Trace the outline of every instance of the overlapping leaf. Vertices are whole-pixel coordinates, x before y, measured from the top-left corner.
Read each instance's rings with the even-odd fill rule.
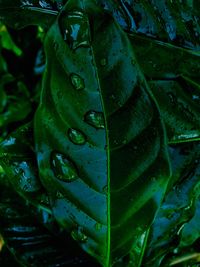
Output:
[[[199,208],[199,176],[200,168],[199,161],[200,157],[199,152],[199,144],[191,143],[184,144],[174,145],[170,147],[170,154],[173,168],[172,187],[166,196],[161,208],[151,228],[144,262],[144,266],[165,266],[163,259],[170,261],[170,257],[167,257],[167,255],[175,256],[180,255],[183,251],[185,254],[184,247],[186,247],[186,252],[198,252],[191,246],[200,237],[199,234],[200,221],[198,220]],[[193,230],[191,228],[193,224]],[[175,250],[175,254],[173,254]]]
[[[52,23],[55,19],[55,18],[58,13],[58,9],[63,7],[62,6],[62,1],[58,1],[58,3],[52,3],[55,1],[41,0],[43,1],[36,0],[32,0],[28,1],[24,0],[1,0],[0,3],[0,21],[12,27],[13,28],[22,28],[29,25],[39,25],[48,28]]]
[[[130,33],[136,33],[140,35],[144,35],[157,40],[169,43],[173,43],[181,47],[185,47],[199,50],[200,46],[199,35],[200,37],[200,27],[199,6],[198,1],[191,0],[189,1],[148,0],[150,1],[142,0],[137,1],[133,0],[112,1],[98,0],[99,5],[101,4],[104,8],[106,10],[112,14],[124,30]]]
[[[3,180],[1,176],[0,183],[1,187],[0,202],[0,231],[6,241],[6,245],[9,250],[3,252],[2,256],[8,256],[5,260],[0,258],[0,262],[4,267],[17,266],[48,267],[61,266],[65,267],[80,266],[86,266],[91,267],[95,264],[93,260],[82,252],[73,240],[64,236],[57,226],[52,216],[43,209],[34,207],[28,202],[23,200],[16,192],[14,187],[10,184],[6,178],[6,176]],[[13,176],[12,177],[17,185],[17,178]],[[19,152],[18,161],[22,155]]]
[[[170,143],[199,140],[200,135],[199,135],[200,123],[199,116],[200,118],[199,101],[200,97],[199,84],[199,80],[200,62],[199,64],[200,53],[188,49],[188,50],[172,45],[153,40],[149,40],[149,38],[139,37],[133,34],[130,38],[136,52],[138,61],[149,83],[151,89],[159,104],[159,107],[165,122]]]

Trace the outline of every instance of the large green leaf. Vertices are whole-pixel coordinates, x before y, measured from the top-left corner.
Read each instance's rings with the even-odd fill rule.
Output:
[[[164,196],[170,175],[165,133],[156,102],[150,92],[146,81],[136,61],[134,51],[126,35],[111,17],[89,1],[69,1],[47,34],[45,44],[47,63],[40,106],[35,116],[35,135],[37,156],[41,181],[49,193],[54,215],[61,226],[71,232],[73,238],[79,242],[83,249],[95,257],[105,266],[110,266],[121,257],[125,255],[132,249],[135,257],[131,266],[140,266],[148,229],[154,218]]]

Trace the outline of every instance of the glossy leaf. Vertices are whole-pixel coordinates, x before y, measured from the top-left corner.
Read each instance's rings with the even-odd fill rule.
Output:
[[[130,38],[137,55],[137,59],[148,81],[150,87],[159,105],[159,107],[167,129],[168,136],[170,143],[176,143],[188,141],[198,141],[200,136],[199,128],[200,130],[200,114],[199,105],[200,101],[199,80],[200,62],[199,64],[200,53],[189,50],[183,49],[177,46],[171,45],[135,35],[131,35]]]
[[[43,83],[43,88],[41,102],[35,118],[35,135],[37,156],[41,181],[50,195],[54,215],[61,227],[72,232],[72,237],[78,241],[83,249],[95,257],[105,266],[110,266],[132,250],[135,256],[132,266],[139,266],[144,252],[145,240],[144,236],[153,220],[165,193],[170,174],[165,133],[157,106],[139,66],[136,61],[135,55],[128,38],[111,16],[105,13],[92,3],[77,1],[68,1],[58,18],[47,34],[45,42],[45,48],[47,59],[47,67]],[[75,129],[84,135],[86,142],[81,144],[72,141],[68,134],[71,129]],[[75,138],[80,141],[80,136],[75,132]]]
[[[199,194],[200,196],[199,185],[200,164],[199,144],[193,143],[174,145],[170,149],[170,153],[172,164],[172,168],[173,174],[172,179],[173,183],[170,185],[170,189],[161,207],[151,228],[149,236],[145,259],[144,260],[144,266],[165,266],[163,260],[169,259],[175,256],[181,255],[184,250],[185,246],[187,254],[191,251],[196,253],[195,248],[189,247],[191,245],[200,237],[199,234],[200,223],[199,218]]]
[[[29,25],[40,25],[44,27],[49,27],[55,19],[55,18],[58,13],[58,9],[56,8],[60,7],[61,8],[62,3],[59,4],[59,6],[55,5],[54,6],[52,1],[36,1],[32,0],[28,1],[24,0],[1,0],[0,3],[0,21],[12,27],[13,28],[22,28]],[[15,21],[15,23],[12,22]]]
[[[83,253],[74,241],[66,236],[64,232],[60,231],[55,222],[52,216],[45,211],[34,207],[29,202],[25,201],[15,192],[13,187],[8,183],[5,176],[5,181],[1,179],[0,182],[1,187],[0,202],[0,230],[5,240],[8,251],[3,252],[2,256],[6,256],[10,258],[0,260],[1,265],[6,267],[13,266],[25,266],[40,267],[61,266],[65,267],[80,266],[84,266],[93,267],[95,263],[94,263],[93,259]]]
[[[98,0],[98,3],[102,5],[106,10],[112,14],[124,30],[130,33],[136,33],[140,35],[144,35],[150,38],[169,43],[173,43],[180,47],[184,47],[191,48],[198,51],[200,47],[199,34],[200,36],[200,27],[199,6],[198,1],[190,0],[192,1],[185,1],[151,0],[148,1],[144,0],[108,1],[102,0]]]

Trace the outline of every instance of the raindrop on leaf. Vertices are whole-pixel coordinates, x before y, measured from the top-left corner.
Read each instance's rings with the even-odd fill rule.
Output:
[[[78,75],[76,74],[71,74],[71,82],[73,86],[76,90],[81,90],[85,88],[84,80]]]
[[[86,138],[84,134],[82,132],[75,129],[70,128],[68,131],[68,135],[70,140],[75,144],[77,145],[81,145],[85,144],[86,140]]]
[[[70,182],[75,180],[78,179],[78,174],[76,169],[74,165],[67,157],[60,153],[55,153],[55,151],[52,155],[52,168],[55,175],[58,179],[66,182]]]
[[[104,117],[102,112],[90,111],[86,113],[85,118],[85,122],[94,127],[98,129],[104,129],[105,127],[105,122]]]

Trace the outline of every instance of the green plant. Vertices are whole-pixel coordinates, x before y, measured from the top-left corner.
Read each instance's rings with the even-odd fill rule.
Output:
[[[0,117],[1,137],[0,156],[2,193],[0,202],[1,232],[8,248],[21,266],[105,266],[125,267],[172,266],[198,266],[200,260],[199,167],[200,110],[199,73],[200,69],[199,18],[200,5],[195,1],[134,1],[72,0],[66,1],[0,0],[1,37],[0,86]]]

